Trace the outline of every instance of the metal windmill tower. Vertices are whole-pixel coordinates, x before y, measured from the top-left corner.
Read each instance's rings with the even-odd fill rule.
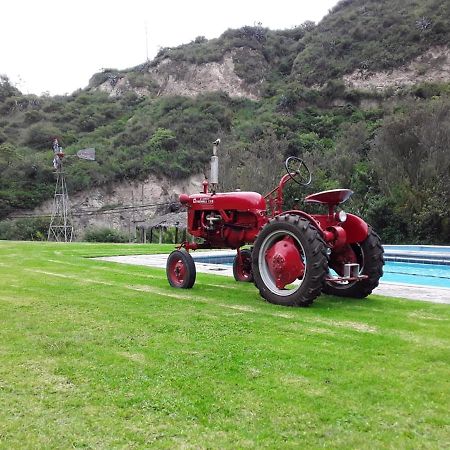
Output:
[[[72,242],[74,235],[74,231],[72,217],[71,213],[63,163],[64,153],[62,149],[59,145],[57,139],[54,139],[53,144],[54,157],[53,161],[53,165],[56,171],[56,181],[51,218],[48,233],[48,241],[65,242]],[[76,154],[80,159],[95,160],[95,149],[83,149]]]

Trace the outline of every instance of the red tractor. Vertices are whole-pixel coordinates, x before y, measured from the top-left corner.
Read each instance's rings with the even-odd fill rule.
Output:
[[[188,232],[196,238],[201,238],[204,242],[184,242],[168,256],[166,271],[170,285],[177,288],[190,288],[195,284],[196,268],[189,250],[229,248],[238,250],[232,267],[236,281],[253,281],[263,298],[272,303],[288,306],[309,306],[322,292],[339,296],[361,298],[368,296],[377,285],[383,273],[384,258],[380,238],[367,223],[357,216],[336,209],[354,193],[348,189],[337,189],[320,192],[307,196],[303,201],[324,206],[329,210],[324,214],[309,214],[300,210],[283,210],[283,193],[285,185],[290,181],[306,187],[311,181],[311,173],[303,160],[292,156],[285,161],[286,173],[275,188],[265,196],[255,192],[237,192],[216,193],[218,178],[218,159],[216,154],[219,140],[214,143],[213,155],[211,161],[211,185],[205,180],[202,193],[190,195],[180,194],[179,201],[188,208]],[[252,249],[240,249],[247,244],[253,244]]]

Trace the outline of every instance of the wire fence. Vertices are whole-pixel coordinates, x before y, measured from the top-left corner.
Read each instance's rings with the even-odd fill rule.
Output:
[[[138,205],[128,205],[109,207],[105,207],[98,209],[94,209],[88,208],[83,210],[77,211],[72,211],[71,214],[74,217],[96,216],[98,215],[115,214],[123,212],[133,212],[165,206],[170,206],[176,203],[174,202],[165,202],[163,203],[157,203]],[[21,213],[19,214],[12,214],[7,217],[10,219],[17,219],[45,217],[51,217],[51,214],[25,213]]]

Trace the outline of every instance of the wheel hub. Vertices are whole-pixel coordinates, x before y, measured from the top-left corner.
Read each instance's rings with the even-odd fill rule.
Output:
[[[173,272],[177,281],[180,282],[182,282],[184,278],[185,274],[185,267],[182,261],[177,261],[174,268]]]
[[[303,277],[305,269],[300,253],[296,246],[292,237],[288,236],[277,242],[266,252],[265,259],[269,270],[275,282],[276,287],[279,289],[284,289],[286,285],[292,283],[297,279]]]

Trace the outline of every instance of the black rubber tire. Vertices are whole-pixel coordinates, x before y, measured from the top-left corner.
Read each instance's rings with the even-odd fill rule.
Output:
[[[167,260],[166,269],[167,278],[171,287],[189,289],[193,287],[196,279],[196,270],[195,263],[191,255],[184,249],[172,251]]]
[[[381,243],[381,239],[373,229],[369,226],[369,233],[366,239],[361,243],[352,246],[357,255],[360,266],[360,274],[368,275],[367,279],[359,281],[346,285],[326,281],[324,285],[323,292],[327,294],[344,297],[357,298],[364,298],[371,294],[373,290],[378,286],[379,281],[383,274],[384,257],[383,255],[384,251]]]
[[[244,249],[240,251],[241,257],[244,261],[244,265],[249,267],[245,267],[245,274],[239,266],[238,259],[238,255],[234,258],[233,265],[233,274],[236,281],[241,282],[253,282],[253,274],[251,266],[252,264],[252,252],[248,249]]]
[[[252,267],[255,283],[259,290],[261,296],[271,303],[286,306],[309,306],[321,293],[325,277],[328,272],[326,249],[325,244],[317,229],[307,220],[292,214],[274,217],[263,229],[259,234],[255,242],[252,254]],[[303,249],[306,260],[304,277],[299,287],[290,294],[273,286],[274,282],[270,278],[270,274],[264,269],[265,265],[264,255],[267,245],[278,233],[281,237],[283,232],[294,238]]]

